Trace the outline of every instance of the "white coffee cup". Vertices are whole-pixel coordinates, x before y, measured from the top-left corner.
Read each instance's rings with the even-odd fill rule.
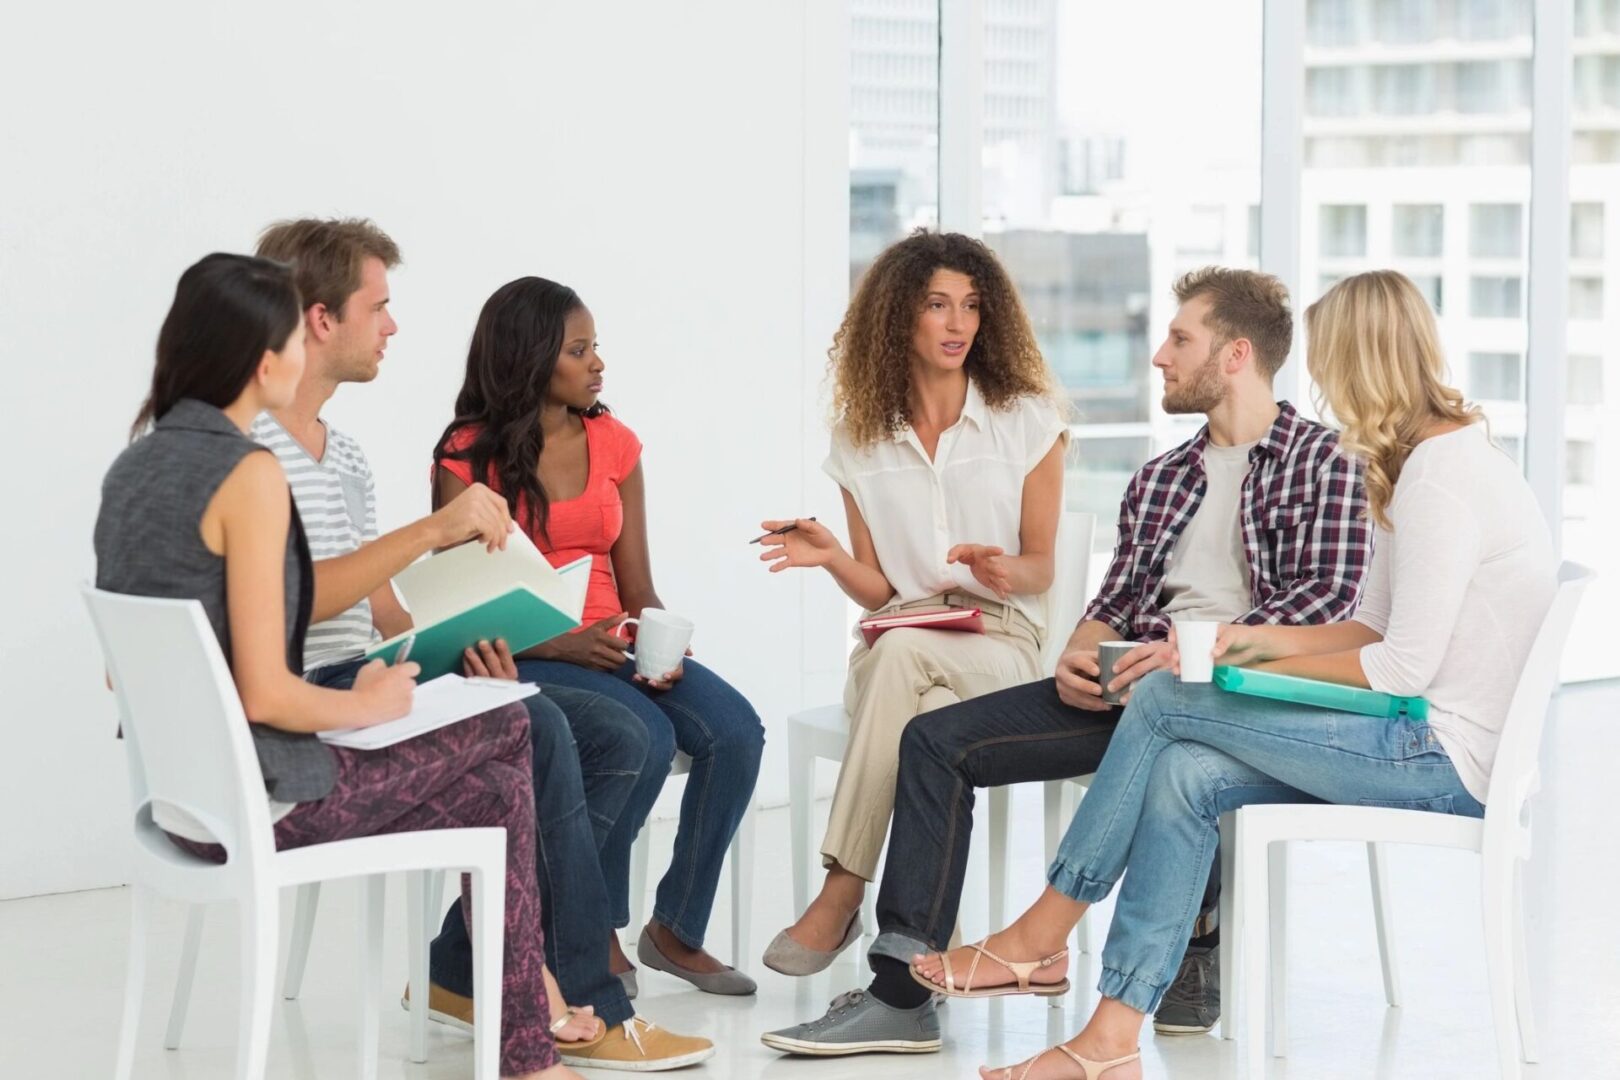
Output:
[[[659,608],[648,607],[643,609],[640,617],[627,619],[617,630],[625,634],[631,625],[637,626],[634,649],[626,652],[626,658],[634,661],[637,673],[646,678],[658,680],[681,665],[695,629],[694,624],[689,620]]]
[[[1185,683],[1207,683],[1212,681],[1214,665],[1212,655],[1220,623],[1212,621],[1189,621],[1175,621],[1181,681]]]

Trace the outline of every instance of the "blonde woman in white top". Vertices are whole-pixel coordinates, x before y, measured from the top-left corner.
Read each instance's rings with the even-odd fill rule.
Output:
[[[1067,977],[1066,936],[1083,913],[1122,880],[1102,960],[1100,1003],[1080,1034],[1023,1065],[980,1070],[986,1080],[1136,1080],[1143,1075],[1136,1047],[1143,1019],[1154,1011],[1177,971],[1215,849],[1220,815],[1246,804],[1320,802],[1412,808],[1479,819],[1490,793],[1490,771],[1514,688],[1556,590],[1557,565],[1545,520],[1516,463],[1490,443],[1479,411],[1447,384],[1434,318],[1420,291],[1398,272],[1378,271],[1347,277],[1307,310],[1308,368],[1333,416],[1342,426],[1341,446],[1363,459],[1369,508],[1377,533],[1365,595],[1353,619],[1323,626],[1221,626],[1214,654],[1216,661],[1429,700],[1427,721],[1378,717],[1232,694],[1158,670],[1137,683],[1100,767],[1048,871],[1049,885],[1026,914],[979,946],[916,958],[913,977],[947,995],[1019,990],[1014,977],[1024,974],[1030,992],[1050,992]]]
[[[918,232],[882,253],[862,280],[830,349],[836,423],[825,470],[841,487],[850,533],[849,551],[828,528],[809,520],[763,522],[765,529],[796,528],[766,541],[770,571],[822,566],[863,610],[884,614],[943,607],[980,608],[984,634],[914,628],[889,630],[870,648],[859,642],[852,653],[845,697],[852,728],[821,853],[828,876],[818,896],[793,926],[779,934],[764,956],[767,967],[796,976],[822,970],[860,934],[859,910],[867,883],[873,881],[891,816],[901,732],[913,716],[1037,678],[1043,635],[1041,598],[1054,578],[1053,551],[1062,502],[1066,422],[1025,312],[1004,270],[985,244],[964,235]]]

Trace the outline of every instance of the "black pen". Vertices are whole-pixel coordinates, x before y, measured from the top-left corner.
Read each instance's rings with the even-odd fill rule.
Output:
[[[782,535],[795,530],[799,527],[796,523],[791,523],[787,525],[769,532],[753,540],[749,541],[749,544],[758,544],[768,537],[776,535]],[[815,522],[817,518],[813,516],[803,520]]]

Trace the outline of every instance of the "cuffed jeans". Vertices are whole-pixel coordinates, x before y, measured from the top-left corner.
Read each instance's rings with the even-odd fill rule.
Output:
[[[682,679],[668,690],[656,690],[634,682],[635,665],[627,660],[617,671],[605,672],[561,661],[525,660],[517,664],[522,678],[551,686],[562,685],[597,693],[627,707],[643,723],[649,744],[645,762],[623,811],[609,833],[601,853],[612,925],[628,926],[629,861],[632,842],[644,824],[664,784],[676,748],[693,759],[683,796],[671,865],[657,887],[653,918],[689,947],[702,948],[725,854],[753,795],[764,743],[764,728],[750,703],[720,676],[687,657]]]
[[[1154,1012],[1177,972],[1217,847],[1219,815],[1243,805],[1263,803],[1328,803],[1406,808],[1481,817],[1484,808],[1464,787],[1450,759],[1427,724],[1353,714],[1228,693],[1207,684],[1187,684],[1161,670],[1137,684],[1095,778],[1070,825],[1047,877],[1054,890],[1090,904],[1103,899],[1124,875],[1105,949],[1099,992],[1145,1014]]]
[[[643,724],[611,699],[565,686],[548,685],[521,703],[528,708],[532,746],[531,769],[538,829],[536,859],[546,957],[566,1000],[575,1005],[590,1005],[610,1028],[635,1015],[621,981],[610,972],[608,946],[612,929],[599,852],[622,813],[647,760],[648,742]],[[452,905],[430,949],[430,977],[434,983],[462,996],[472,997],[472,948],[465,921]],[[351,686],[360,661],[322,667],[308,674],[309,680],[333,689]]]

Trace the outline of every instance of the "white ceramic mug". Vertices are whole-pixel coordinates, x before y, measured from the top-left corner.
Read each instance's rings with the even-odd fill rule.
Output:
[[[617,632],[627,635],[629,626],[637,626],[634,649],[626,652],[626,658],[634,661],[637,673],[646,678],[657,680],[680,666],[695,629],[694,624],[689,620],[659,608],[643,608],[640,618],[629,618],[617,628]]]
[[[1189,621],[1175,621],[1181,681],[1185,683],[1207,683],[1212,681],[1214,664],[1211,656],[1215,646],[1218,627],[1222,624],[1212,621]]]

